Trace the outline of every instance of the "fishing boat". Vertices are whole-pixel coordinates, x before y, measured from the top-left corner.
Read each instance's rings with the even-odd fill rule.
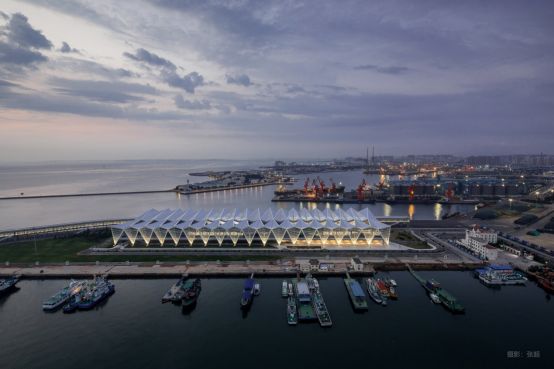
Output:
[[[319,287],[319,284],[316,278],[313,278],[311,274],[308,274],[305,279],[308,286],[309,291],[312,302],[313,307],[320,324],[323,327],[328,327],[332,325],[332,321]]]
[[[389,293],[388,297],[391,299],[396,300],[398,299],[398,297],[395,286],[393,284],[391,279],[385,279],[384,281],[386,286],[388,289]]]
[[[352,304],[355,310],[368,310],[368,305],[363,290],[358,281],[349,277],[351,276],[347,273],[347,277],[343,280],[346,288],[350,297]]]
[[[76,296],[72,296],[67,303],[63,306],[62,310],[64,314],[74,313],[78,308],[78,302]]]
[[[289,296],[288,289],[288,284],[286,280],[283,280],[282,285],[282,289],[281,293],[283,298],[287,297]]]
[[[248,307],[251,303],[253,298],[253,290],[255,282],[253,278],[251,277],[245,280],[241,298],[241,307],[244,308]]]
[[[298,321],[298,316],[296,300],[295,298],[291,296],[292,297],[288,297],[287,304],[287,321],[289,325],[297,325]]]
[[[391,296],[390,290],[388,284],[387,286],[386,282],[380,279],[377,279],[376,282],[376,286],[381,296],[383,296],[386,298],[390,298]]]
[[[16,289],[16,285],[19,281],[19,278],[18,278],[14,276],[3,279],[0,279],[0,295],[6,294]]]
[[[88,284],[84,292],[76,295],[78,308],[80,310],[90,310],[92,309],[115,292],[115,287],[112,283],[101,277],[97,277],[93,282]]]
[[[383,299],[383,298],[379,292],[376,285],[376,281],[372,278],[369,278],[366,280],[368,293],[371,299],[378,304],[386,306],[386,299]]]
[[[528,279],[521,274],[522,273],[515,272],[508,274],[500,274],[493,271],[486,271],[479,274],[479,280],[484,284],[488,286],[513,285],[524,285]]]
[[[259,283],[255,283],[254,286],[253,290],[253,294],[254,296],[258,296],[259,295],[261,291],[261,287]]]
[[[184,294],[184,290],[183,288],[187,280],[187,278],[183,277],[172,286],[170,288],[164,295],[161,300],[163,304],[164,303],[170,302],[177,303],[181,302],[181,300]]]
[[[201,290],[201,283],[200,279],[196,278],[197,279],[190,279],[186,281],[182,289],[183,293],[181,298],[183,307],[192,306],[197,300],[200,294]]]
[[[69,285],[65,287],[57,293],[49,298],[43,302],[42,307],[43,311],[53,311],[59,308],[63,305],[67,303],[70,298],[81,290],[86,283],[82,281],[76,281],[72,280]]]

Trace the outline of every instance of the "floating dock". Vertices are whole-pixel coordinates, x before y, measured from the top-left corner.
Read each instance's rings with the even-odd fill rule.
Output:
[[[365,295],[361,286],[354,278],[353,280],[347,272],[346,274],[347,278],[344,279],[344,282],[352,303],[355,310],[368,310],[368,306]]]

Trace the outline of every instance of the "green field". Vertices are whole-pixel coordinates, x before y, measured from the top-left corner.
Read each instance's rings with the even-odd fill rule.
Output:
[[[0,245],[0,263],[4,264],[7,260],[11,263],[33,263],[37,261],[41,263],[50,263],[70,261],[71,262],[93,262],[97,261],[108,262],[122,262],[126,261],[137,262],[174,261],[213,261],[218,260],[222,261],[263,260],[275,260],[280,258],[276,256],[246,255],[227,256],[223,255],[208,255],[204,256],[186,255],[97,255],[78,255],[78,253],[91,247],[104,247],[109,246],[112,238],[89,236],[79,236],[70,238],[37,240],[35,250],[35,242],[31,241],[27,242],[22,242]]]
[[[390,241],[415,249],[432,249],[427,243],[421,241],[412,235],[409,231],[395,229],[391,229]]]

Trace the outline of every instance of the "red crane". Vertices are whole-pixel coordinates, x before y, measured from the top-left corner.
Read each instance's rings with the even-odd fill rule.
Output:
[[[359,185],[356,192],[357,192],[357,200],[359,201],[363,201],[365,197],[364,195],[364,191],[366,184],[365,179],[363,179],[362,183]]]
[[[309,181],[309,177],[308,177],[305,182],[304,185],[304,190],[306,196],[308,193]]]
[[[336,194],[336,185],[333,179],[331,178],[330,177],[331,187],[329,191],[329,192],[334,194],[335,192]]]
[[[446,196],[449,201],[453,199],[455,193],[453,188],[453,184],[451,183],[449,183],[448,188],[446,192]]]
[[[319,182],[320,197],[322,197],[324,195],[325,191],[326,187],[325,189],[325,184],[323,180],[318,177],[317,178]]]
[[[415,194],[415,184],[413,184],[408,188],[409,200],[412,201],[413,201]]]

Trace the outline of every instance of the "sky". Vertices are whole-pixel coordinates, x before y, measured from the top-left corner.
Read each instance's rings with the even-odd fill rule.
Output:
[[[331,158],[365,154],[366,147],[375,146],[376,155],[433,154],[497,154],[554,153],[554,1],[458,1],[396,0],[379,1],[133,0],[127,1],[89,0],[1,0],[0,11],[0,161],[147,159],[194,159],[209,158],[242,159]]]

